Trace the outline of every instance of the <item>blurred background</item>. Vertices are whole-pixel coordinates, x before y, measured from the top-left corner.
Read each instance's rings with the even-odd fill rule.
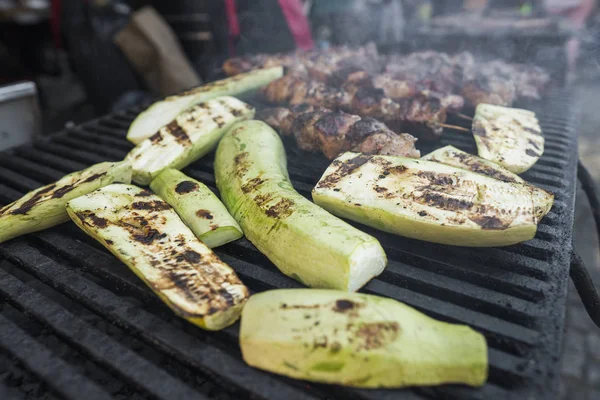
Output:
[[[403,53],[431,49],[454,53],[467,49],[481,59],[500,59],[543,66],[557,83],[572,86],[579,100],[581,122],[580,139],[580,157],[596,180],[600,182],[600,151],[597,132],[600,116],[596,109],[600,101],[600,13],[595,0],[454,0],[438,1],[416,0],[138,0],[122,1],[94,0],[0,0],[0,150],[23,143],[115,110],[120,110],[206,82],[223,77],[222,62],[228,57],[256,53],[271,53],[341,45],[358,46],[374,42],[381,53]],[[571,289],[561,384],[562,397],[600,399],[600,339],[575,293]],[[579,195],[576,203],[575,242],[596,282],[600,286],[600,261],[596,231],[585,196]]]

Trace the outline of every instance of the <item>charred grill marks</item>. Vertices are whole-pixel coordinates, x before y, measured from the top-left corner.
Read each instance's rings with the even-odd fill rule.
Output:
[[[199,186],[196,182],[190,181],[183,181],[179,183],[178,183],[175,189],[176,193],[181,194],[185,194],[194,191],[198,190]]]

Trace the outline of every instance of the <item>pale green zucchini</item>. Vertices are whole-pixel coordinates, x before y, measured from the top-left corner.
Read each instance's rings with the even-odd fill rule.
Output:
[[[240,335],[240,345],[244,360],[253,367],[299,379],[367,388],[390,388],[458,383],[474,386],[482,386],[487,378],[488,366],[487,347],[485,337],[468,327],[437,321],[398,301],[370,295],[327,290],[301,289],[270,290],[252,296],[243,310]]]
[[[124,263],[154,291],[176,314],[205,329],[218,330],[232,324],[237,320],[248,297],[248,290],[239,279],[233,270],[196,237],[169,205],[151,192],[132,185],[113,184],[68,202],[67,210],[73,221],[84,231],[99,242]]]
[[[233,123],[254,117],[254,108],[247,104],[233,97],[223,96],[196,105],[181,113],[170,123],[131,150],[126,159],[132,163],[133,169],[133,181],[138,184],[147,185],[165,168],[181,169],[213,150],[223,135]]]
[[[151,182],[150,188],[163,199],[172,206],[185,223],[204,244],[211,248],[217,247],[240,238],[243,236],[242,230],[223,204],[209,188],[200,182],[191,178],[179,171],[172,169],[166,169]]]
[[[246,121],[235,125],[225,136],[217,149],[215,164],[215,176],[222,200],[231,214],[239,223],[246,237],[285,274],[311,287],[355,291],[383,271],[387,261],[384,251],[377,240],[335,217],[309,201],[295,191],[288,177],[284,147],[277,133],[262,121]]]
[[[127,162],[103,162],[65,176],[56,182],[31,191],[18,200],[0,209],[0,243],[21,235],[49,228],[69,220],[65,207],[67,202],[72,199],[78,197],[115,182],[130,183],[132,172],[131,164]]]
[[[137,145],[158,131],[177,117],[182,112],[193,105],[213,98],[227,95],[232,96],[241,96],[252,92],[281,77],[283,73],[283,67],[275,67],[266,69],[259,69],[207,84],[177,95],[168,97],[163,100],[156,102],[138,116],[132,123],[127,134],[127,139]]]

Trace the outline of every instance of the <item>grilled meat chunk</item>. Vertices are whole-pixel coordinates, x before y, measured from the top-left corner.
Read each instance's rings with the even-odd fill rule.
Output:
[[[386,122],[399,131],[411,129],[419,136],[428,139],[436,139],[441,135],[442,131],[440,124],[446,120],[446,111],[439,100],[421,95],[394,100],[386,96],[384,90],[365,84],[352,82],[345,84],[343,88],[335,88],[313,80],[309,80],[293,75],[287,75],[266,86],[262,91],[267,101],[277,104],[284,104],[288,103],[294,105],[305,103],[310,105],[348,112],[364,117],[372,117]]]
[[[370,117],[362,117],[311,105],[298,105],[288,108],[277,107],[263,110],[259,113],[258,118],[263,120],[279,132],[280,136],[294,136],[300,148],[304,150],[315,151],[321,151],[327,158],[332,159],[343,151],[352,150],[372,154],[399,155],[407,157],[419,158],[420,152],[415,147],[416,138],[406,133],[398,135],[393,132],[384,124]]]

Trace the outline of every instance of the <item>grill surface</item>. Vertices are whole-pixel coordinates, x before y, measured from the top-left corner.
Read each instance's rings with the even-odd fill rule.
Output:
[[[486,336],[489,346],[490,371],[488,384],[479,389],[457,386],[395,390],[360,390],[295,381],[253,369],[243,363],[238,346],[238,324],[217,333],[208,333],[174,316],[126,267],[70,223],[0,244],[0,298],[4,299],[0,313],[0,398],[3,391],[18,397],[56,399],[162,398],[166,399],[219,398],[309,399],[314,398],[377,399],[434,397],[495,398],[546,398],[556,394],[572,232],[577,153],[576,140],[577,116],[572,94],[564,89],[552,89],[542,105],[530,105],[538,114],[546,139],[546,151],[538,163],[524,175],[527,180],[556,194],[553,210],[543,219],[535,240],[505,248],[477,249],[446,246],[402,238],[359,226],[379,239],[389,256],[389,265],[383,274],[369,283],[362,291],[398,299],[440,320],[469,324]],[[109,115],[31,145],[0,154],[0,204],[11,202],[28,191],[71,172],[101,161],[122,159],[131,147],[124,137],[129,124],[140,109]],[[231,265],[253,291],[302,286],[283,275],[244,238],[217,249],[218,256]],[[328,164],[324,158],[299,151],[294,145],[287,145],[289,171],[296,189],[306,197]],[[186,168],[184,172],[215,188],[211,155]],[[438,146],[450,144],[472,153],[475,149],[471,134],[447,132]],[[432,149],[420,146],[423,154]],[[464,120],[450,121],[466,126]]]

